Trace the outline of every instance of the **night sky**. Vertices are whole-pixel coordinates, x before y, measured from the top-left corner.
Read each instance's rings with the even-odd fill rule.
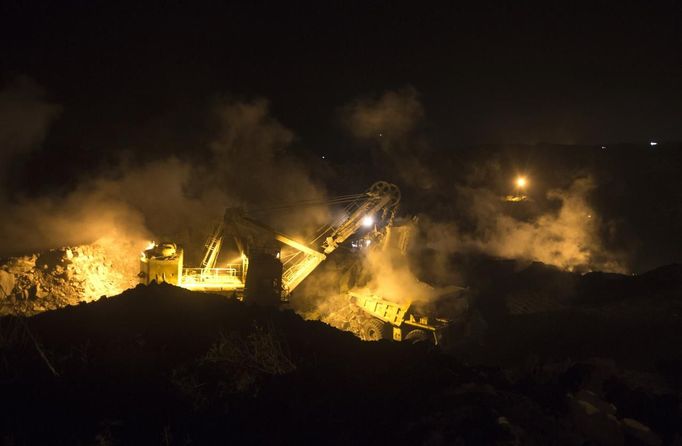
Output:
[[[589,198],[604,219],[603,238],[627,253],[637,247],[641,255],[639,270],[679,259],[682,210],[678,173],[682,165],[682,2],[592,2],[586,5],[522,5],[518,2],[478,2],[470,4],[403,2],[239,2],[43,2],[3,1],[0,6],[0,91],[5,91],[4,132],[12,137],[12,126],[26,127],[30,144],[1,159],[4,196],[10,202],[22,202],[23,197],[65,196],[88,178],[123,174],[115,168],[127,164],[148,167],[172,157],[205,170],[226,154],[214,151],[221,124],[215,117],[222,104],[251,104],[249,111],[265,110],[264,121],[243,145],[241,157],[217,176],[248,175],[256,171],[270,182],[283,170],[278,149],[293,157],[292,178],[299,175],[334,194],[355,193],[378,179],[398,182],[405,192],[407,212],[416,213],[445,207],[440,216],[455,220],[469,213],[455,197],[458,186],[483,187],[495,194],[507,193],[513,174],[529,173],[539,202],[551,188],[567,188],[579,176],[591,176],[597,186]],[[25,91],[43,118],[33,129],[30,111],[18,116],[22,103],[13,99],[13,91]],[[398,115],[384,114],[380,106],[397,98]],[[256,157],[248,154],[254,137],[263,150]],[[258,156],[273,156],[267,169],[260,169]],[[292,197],[258,195],[258,200],[283,201]],[[368,110],[384,121],[361,121]],[[238,177],[222,187],[224,191],[242,183]],[[263,182],[252,176],[258,190]],[[242,189],[253,189],[247,180]]]
[[[297,134],[307,148],[334,146],[339,137],[335,123],[336,110],[349,100],[407,86],[415,87],[425,108],[430,131],[443,145],[493,143],[602,143],[682,140],[682,5],[678,2],[593,2],[588,6],[522,6],[517,2],[477,2],[475,7],[411,2],[332,2],[272,4],[277,2],[244,2],[240,4],[206,2],[36,2],[5,1],[0,11],[3,48],[0,73],[4,82],[23,74],[47,89],[49,97],[64,107],[62,145],[102,146],[111,145],[153,146],[180,143],[183,136],[191,139],[205,121],[201,113],[217,97],[268,98],[274,115]]]

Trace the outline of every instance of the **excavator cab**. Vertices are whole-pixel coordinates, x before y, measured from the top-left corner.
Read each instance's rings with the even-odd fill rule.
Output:
[[[140,259],[140,272],[138,275],[141,283],[147,285],[153,282],[161,283],[162,282],[178,285],[180,279],[182,274],[183,250],[174,243],[164,242],[165,243],[153,244],[149,248],[142,252]]]

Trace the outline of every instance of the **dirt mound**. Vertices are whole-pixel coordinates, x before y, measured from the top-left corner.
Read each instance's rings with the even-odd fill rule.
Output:
[[[626,379],[613,362],[576,364],[572,361],[507,369],[469,366],[428,346],[388,342],[365,342],[320,322],[303,320],[293,312],[252,306],[220,296],[196,293],[165,285],[140,286],[117,297],[43,313],[27,319],[0,317],[0,388],[4,403],[0,408],[0,430],[6,443],[25,444],[63,443],[68,444],[209,444],[234,442],[260,444],[305,442],[331,444],[421,443],[438,444],[583,444],[588,441],[615,444],[639,444],[633,439],[644,438],[651,444],[672,441],[679,433],[679,391],[653,392],[637,389],[631,382],[656,381],[639,377]],[[677,365],[670,363],[667,367],[674,376]]]
[[[550,362],[569,357],[575,360],[587,360],[595,357],[614,358],[619,364],[634,368],[652,370],[659,361],[682,360],[682,353],[679,348],[682,342],[682,265],[670,265],[639,275],[625,275],[594,272],[585,274],[567,272],[541,264],[520,265],[516,262],[487,260],[473,267],[468,272],[475,286],[475,307],[487,324],[487,330],[479,345],[469,344],[456,346],[456,354],[472,362],[499,365],[516,365],[531,361]]]
[[[38,313],[84,302],[90,302],[105,296],[113,296],[137,284],[136,273],[127,258],[123,263],[107,245],[93,244],[74,247],[60,248],[26,256],[7,259],[0,264],[0,314],[32,315]]]

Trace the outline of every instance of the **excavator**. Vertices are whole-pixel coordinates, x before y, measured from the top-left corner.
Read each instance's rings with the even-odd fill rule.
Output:
[[[304,205],[331,204],[345,204],[343,216],[319,229],[316,237],[309,243],[301,242],[247,216],[244,209],[228,207],[222,220],[215,226],[205,245],[205,253],[199,267],[183,267],[184,252],[176,243],[154,243],[141,254],[139,275],[141,283],[165,282],[191,290],[233,295],[245,301],[265,305],[276,305],[287,301],[292,292],[332,253],[349,238],[364,228],[366,232],[360,243],[365,247],[372,243],[379,244],[388,240],[400,200],[400,190],[396,185],[379,180],[362,194],[342,196],[325,202],[305,201]],[[439,342],[441,332],[447,325],[447,321],[414,314],[409,303],[400,305],[372,294],[352,292],[348,296],[350,301],[370,316],[363,337],[368,340],[387,338],[398,340]],[[237,261],[217,268],[218,258],[225,239],[229,235],[233,236],[240,255]]]

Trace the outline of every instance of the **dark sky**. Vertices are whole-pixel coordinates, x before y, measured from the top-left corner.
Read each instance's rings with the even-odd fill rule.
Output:
[[[682,2],[601,2],[530,5],[526,2],[363,2],[249,2],[33,1],[0,1],[0,137],[14,134],[12,126],[22,127],[28,143],[0,146],[0,182],[9,200],[20,202],[25,196],[66,196],[87,178],[123,174],[116,166],[155,166],[172,156],[201,170],[224,161],[215,178],[238,178],[266,183],[287,174],[313,178],[332,192],[355,193],[379,178],[402,183],[407,211],[416,213],[443,205],[455,220],[463,213],[453,206],[453,188],[495,164],[499,168],[485,186],[504,194],[513,175],[527,172],[539,197],[554,188],[567,188],[577,175],[592,175],[598,187],[591,197],[619,249],[641,246],[637,265],[645,268],[679,259],[680,177],[682,130]],[[228,120],[248,136],[240,147],[244,158],[233,161],[234,152],[215,150],[216,140],[229,148],[240,145],[222,141]],[[226,112],[245,105],[250,112],[264,110],[263,119],[253,126],[238,112],[218,122],[216,110]],[[17,85],[30,93],[28,110],[10,94]],[[271,155],[281,147],[295,154],[290,158]],[[361,118],[351,127],[345,119],[357,112]],[[392,101],[400,103],[397,110],[381,108]],[[126,206],[147,209],[128,200]],[[285,199],[258,194],[273,201]],[[269,158],[268,169],[258,168]]]
[[[65,145],[105,145],[161,146],[192,138],[197,128],[205,125],[205,109],[218,97],[252,98],[264,97],[271,101],[273,114],[309,147],[332,146],[339,136],[335,118],[338,107],[358,97],[378,95],[387,90],[411,86],[417,90],[426,111],[426,124],[441,146],[467,143],[586,143],[682,140],[682,3],[673,1],[625,3],[591,2],[589,6],[521,6],[524,2],[476,2],[476,7],[424,2],[318,2],[314,3],[249,1],[241,3],[195,2],[37,2],[2,1],[0,35],[2,46],[0,75],[4,83],[19,75],[30,77],[47,90],[49,98],[65,108],[55,138]]]

